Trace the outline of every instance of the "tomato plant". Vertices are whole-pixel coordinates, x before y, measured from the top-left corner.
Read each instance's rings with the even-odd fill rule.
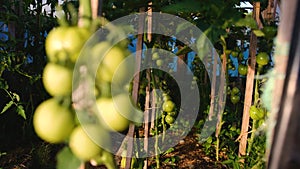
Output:
[[[82,162],[92,162],[96,165],[100,165],[112,159],[110,154],[105,151],[98,145],[91,139],[110,142],[110,134],[114,131],[125,133],[131,121],[127,117],[139,116],[130,108],[131,103],[123,94],[123,89],[131,92],[134,88],[127,84],[128,77],[132,72],[134,63],[123,63],[129,53],[126,45],[113,45],[114,30],[106,30],[109,34],[104,41],[95,44],[90,51],[90,59],[99,58],[103,59],[97,70],[94,90],[98,111],[94,112],[88,108],[88,104],[83,106],[75,102],[71,104],[72,98],[76,93],[71,89],[84,86],[82,82],[72,87],[73,69],[83,46],[93,32],[89,27],[78,27],[76,22],[68,21],[69,25],[43,24],[45,19],[43,15],[34,14],[33,21],[39,21],[37,30],[31,28],[29,37],[27,43],[30,47],[20,53],[11,51],[21,51],[19,40],[2,43],[5,49],[1,53],[3,66],[0,70],[1,80],[1,86],[9,98],[4,110],[8,110],[9,105],[15,105],[16,110],[25,117],[24,109],[32,106],[25,105],[22,101],[31,98],[44,98],[51,97],[50,100],[57,100],[49,106],[44,106],[48,101],[42,102],[37,108],[34,114],[34,127],[37,134],[43,139],[51,143],[67,143],[73,154],[69,156]],[[153,8],[154,11],[168,12],[191,21],[203,31],[211,41],[219,55],[227,54],[221,58],[227,60],[227,68],[243,76],[226,75],[226,81],[232,89],[227,91],[228,97],[232,104],[228,101],[225,106],[225,112],[221,119],[219,135],[215,137],[210,136],[203,145],[204,149],[209,156],[217,160],[224,160],[228,159],[238,163],[236,140],[240,134],[241,116],[243,102],[239,101],[244,97],[244,88],[247,72],[248,55],[243,53],[249,53],[250,32],[258,29],[253,19],[243,13],[247,12],[242,8],[232,8],[240,3],[236,1],[198,1],[193,3],[186,1],[154,1],[150,7],[146,1],[137,0],[133,2],[115,2],[103,4],[101,9],[102,13],[107,19],[112,20],[128,14],[136,12],[139,7]],[[181,111],[181,101],[180,92],[174,79],[166,73],[152,68],[140,73],[140,76],[137,107],[143,110],[154,110],[156,117],[154,127],[150,131],[150,135],[158,138],[158,133],[163,135],[156,143],[166,141],[164,134],[168,129],[179,130],[186,122],[178,120],[177,116]],[[204,121],[209,115],[209,106],[210,102],[209,93],[212,89],[208,85],[213,78],[209,76],[211,72],[207,72],[205,66],[200,57],[190,58],[190,49],[180,42],[170,37],[153,34],[153,39],[144,40],[146,48],[159,48],[181,56],[184,64],[191,64],[190,71],[195,75],[190,85],[192,89],[198,88],[200,92],[201,103],[197,119],[202,126]],[[267,22],[262,22],[264,27],[261,31],[265,34],[265,37],[259,37],[258,51],[257,64],[263,66],[263,73],[272,66],[270,62],[272,40],[276,33],[276,28]],[[258,102],[263,84],[263,80],[257,80],[257,85],[253,103],[257,108],[250,108],[251,123],[259,126],[263,125],[265,113]],[[30,88],[31,90],[21,95],[11,92],[19,87],[3,81],[2,76],[6,79],[11,75],[6,72],[17,72],[31,81],[24,88]],[[158,52],[152,52],[150,64],[170,69],[170,73],[176,71],[177,66],[169,67],[169,61],[174,58],[164,58]],[[75,119],[74,110],[83,108],[88,117],[95,115],[95,120],[101,125],[90,127],[80,123],[90,123],[82,119]],[[251,144],[259,153],[263,152],[263,137],[252,139]],[[251,156],[245,157],[245,165],[254,166],[255,160],[259,155],[251,150]],[[76,18],[76,9],[72,11],[70,5],[64,5],[71,10],[65,14],[64,19]],[[44,93],[42,97],[31,94],[36,88],[41,91],[44,87],[48,93]],[[117,83],[120,91],[115,95],[111,94],[112,83]],[[146,97],[149,97],[151,92],[152,107],[146,108]],[[87,128],[98,133],[101,138],[93,138],[91,133],[87,132]],[[35,65],[38,59],[39,66],[33,67],[26,60],[32,58]],[[49,32],[44,45],[44,30],[40,30],[40,26]],[[43,46],[48,59],[47,65],[43,59]],[[88,14],[79,19],[89,20],[92,15]],[[7,23],[11,24],[11,19],[20,17],[6,17]],[[98,25],[99,20],[95,19],[90,26]],[[186,31],[183,26],[176,28],[176,31]],[[159,157],[156,157],[157,168],[160,168]],[[30,22],[21,25],[25,27],[31,27]],[[36,7],[37,11],[43,5],[38,2],[34,2],[40,5]],[[36,80],[41,80],[43,87],[37,84]],[[33,106],[41,102],[31,101]],[[138,131],[144,128],[137,125]],[[17,46],[16,50],[9,48],[13,46]],[[211,128],[206,128],[202,130],[214,130]],[[162,147],[155,146],[157,151]],[[179,48],[184,49],[176,53]],[[40,75],[45,65],[42,76]],[[17,83],[22,85],[24,81]],[[113,100],[119,100],[116,104]],[[162,91],[162,95],[157,90]]]

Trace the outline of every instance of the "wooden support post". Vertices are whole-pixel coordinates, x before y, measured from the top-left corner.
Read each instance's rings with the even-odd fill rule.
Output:
[[[253,89],[254,83],[255,68],[256,62],[257,41],[257,39],[256,35],[252,32],[251,31],[250,40],[250,63],[248,64],[248,68],[245,93],[244,105],[242,121],[241,133],[240,137],[239,152],[239,156],[245,156],[246,154],[247,143],[250,115],[249,113],[251,104],[252,104]],[[253,7],[253,17],[256,21],[259,27],[259,24],[260,2],[254,2]],[[241,160],[242,163],[245,160]]]
[[[134,76],[133,83],[133,91],[132,95],[133,101],[135,104],[138,102],[138,96],[139,86],[140,76],[141,62],[142,52],[143,40],[143,36],[145,17],[145,8],[141,7],[139,11],[140,13],[139,17],[138,30],[138,35],[136,47],[136,70],[138,73]],[[127,145],[127,153],[125,169],[130,169],[131,163],[131,156],[132,156],[134,140],[133,140],[135,128],[134,124],[131,123],[129,126],[129,131],[128,129],[127,137],[129,137]]]
[[[92,19],[96,19],[98,16],[98,11],[99,1],[97,0],[91,0],[91,5],[92,15]]]
[[[150,69],[148,69],[147,72],[146,77],[148,80],[148,85],[146,88],[146,96],[145,103],[144,122],[144,150],[146,154],[148,154],[148,150],[149,142],[148,144],[149,130],[150,109],[150,105],[152,108],[153,106],[154,105],[150,104],[151,98],[151,92],[150,94],[151,86],[151,80]],[[152,38],[152,2],[150,2],[148,3],[147,20],[148,20],[147,27],[147,38],[148,42],[151,42]],[[148,167],[148,160],[149,159],[145,158],[144,163],[144,169],[147,169]],[[149,62],[150,58],[146,58]]]

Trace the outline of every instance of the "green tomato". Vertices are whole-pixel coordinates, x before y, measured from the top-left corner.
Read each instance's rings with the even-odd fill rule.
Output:
[[[99,155],[103,151],[102,147],[109,148],[110,148],[110,137],[108,131],[105,130],[100,126],[92,124],[86,124],[88,125],[81,126],[77,126],[72,133],[70,137],[69,144],[71,150],[75,156],[84,161],[88,161]]]
[[[233,87],[231,91],[231,94],[234,95],[241,93],[240,92],[239,88],[235,87]]]
[[[255,106],[253,104],[250,108],[250,115],[251,119],[255,120],[259,120],[264,118],[264,111],[263,111]]]
[[[53,143],[61,143],[67,140],[70,135],[72,131],[75,126],[75,120],[74,113],[67,107],[65,107],[59,104],[59,103],[56,99],[52,98],[50,99],[45,101],[40,104],[35,111],[33,118],[33,125],[36,133],[39,137],[48,142]]]
[[[156,60],[156,64],[159,68],[160,67],[164,64],[164,61],[161,59],[157,59],[159,60]]]
[[[171,124],[173,124],[175,122],[175,118],[172,116],[168,114],[168,115],[165,116],[165,119],[166,123]]]
[[[168,100],[164,102],[163,105],[163,111],[168,112],[170,112],[174,110],[175,108],[175,103],[173,101],[169,100]]]
[[[240,96],[236,95],[231,95],[230,99],[233,104],[235,104],[239,102],[240,100]]]
[[[112,83],[113,86],[122,86],[128,84],[133,76],[134,72],[134,68],[135,62],[134,57],[126,57],[129,53],[127,49],[120,46],[115,46],[110,49],[111,46],[110,46],[108,42],[102,42],[93,47],[92,52],[93,57],[96,58],[102,59],[100,64],[97,70],[96,81],[96,83],[107,82]]]
[[[268,54],[264,52],[260,52],[256,57],[256,61],[258,65],[264,66],[268,64],[269,62],[269,55]]]
[[[172,99],[171,98],[169,95],[163,95],[163,101],[167,101]]]
[[[125,94],[121,94],[119,95],[114,97],[114,99],[110,98],[99,98],[96,102],[98,110],[98,114],[97,115],[99,119],[108,130],[114,131],[121,132],[127,129],[130,123],[129,119],[128,121],[129,116],[131,116],[133,112],[131,105],[131,103],[127,96]]]
[[[239,74],[244,76],[247,75],[248,69],[247,65],[239,64],[238,69]]]
[[[153,60],[158,60],[160,57],[158,53],[156,51],[154,54],[153,52],[152,59]]]
[[[54,63],[48,63],[45,67],[43,73],[43,79],[42,77],[43,84],[46,90],[50,95],[55,96],[66,96],[71,94],[72,90],[72,79],[73,74],[72,70]]]
[[[54,63],[61,62],[70,61],[74,63],[75,63],[81,50],[81,49],[90,36],[91,35],[89,31],[88,30],[84,28],[74,27],[58,27],[51,30],[46,38],[45,44],[45,48],[47,56],[50,62],[56,62]]]

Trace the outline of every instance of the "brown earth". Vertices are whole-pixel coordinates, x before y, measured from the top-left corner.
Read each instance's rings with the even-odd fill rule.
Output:
[[[187,137],[174,147],[174,151],[170,153],[161,156],[160,159],[161,163],[160,168],[167,169],[182,169],[226,169],[227,167],[207,156],[199,143],[196,138],[196,134],[190,133]],[[4,154],[0,155],[0,169],[35,169],[33,168],[42,169],[51,169],[55,168],[56,159],[55,158],[56,154],[62,147],[62,145],[53,145],[45,143],[41,143],[40,145],[34,147],[21,145],[17,148],[13,150],[9,151]],[[156,168],[155,159],[149,159],[149,168]],[[88,169],[105,169],[104,166],[93,167],[87,164],[85,168]],[[120,157],[116,157],[116,161],[120,164]],[[176,160],[173,162],[167,160],[172,158]]]

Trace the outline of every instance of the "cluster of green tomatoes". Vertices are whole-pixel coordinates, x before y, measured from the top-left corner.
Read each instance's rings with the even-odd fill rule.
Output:
[[[92,33],[87,29],[75,26],[61,26],[51,30],[47,36],[45,46],[48,62],[43,71],[42,80],[45,90],[52,96],[48,99],[39,104],[35,111],[33,118],[33,124],[37,135],[42,139],[50,143],[65,143],[76,157],[82,161],[93,161],[99,164],[105,160],[104,154],[108,153],[103,147],[110,149],[111,143],[110,132],[121,132],[127,129],[130,123],[129,116],[134,116],[128,92],[125,88],[126,71],[128,71],[127,65],[120,66],[125,59],[128,53],[127,48],[121,45],[113,45],[107,41],[100,42],[93,46],[90,53],[92,58],[103,57],[95,73],[95,106],[97,111],[93,112],[97,119],[98,123],[85,122],[79,118],[76,112],[76,104],[72,100],[72,88],[76,88],[73,82],[73,76],[80,76],[74,74],[74,69],[81,51],[86,41],[90,38]],[[113,77],[123,90],[113,96],[108,93],[110,93]],[[114,74],[117,69],[124,74],[118,73],[115,78]],[[90,113],[87,109],[86,116]]]

